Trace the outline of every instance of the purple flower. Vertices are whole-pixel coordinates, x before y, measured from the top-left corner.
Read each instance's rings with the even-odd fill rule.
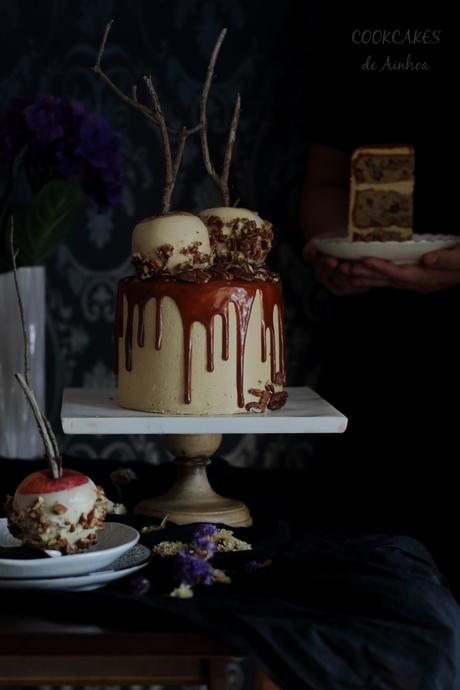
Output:
[[[214,582],[213,570],[208,561],[200,558],[196,555],[189,552],[187,548],[182,548],[175,558],[175,563],[177,570],[177,574],[180,582],[192,586],[199,584],[210,585]]]
[[[122,160],[119,134],[113,131],[106,121],[87,112],[80,102],[68,102],[45,94],[32,103],[15,102],[0,121],[0,159],[6,160],[14,158],[21,149],[27,145],[26,170],[33,190],[37,191],[48,181],[54,178],[74,179],[80,183],[85,193],[95,201],[101,213],[121,201],[122,185]]]
[[[63,119],[63,115],[64,105],[61,99],[46,95],[39,98],[37,102],[28,106],[24,110],[25,120],[28,128],[36,144],[40,147],[44,147],[62,138],[65,134]]]
[[[212,538],[218,531],[215,525],[204,523],[194,532],[191,543],[191,547],[203,558],[209,559],[214,555],[217,549],[216,543]]]
[[[150,589],[150,583],[149,579],[143,576],[138,577],[134,578],[129,582],[131,592],[135,596],[142,596],[147,593]]]
[[[218,528],[213,524],[207,523],[203,523],[198,527],[194,533],[194,538],[202,538],[207,537],[209,538],[213,536],[218,532]]]
[[[244,572],[247,574],[251,574],[260,570],[262,566],[261,563],[255,560],[250,560],[252,561],[247,562],[244,567]]]

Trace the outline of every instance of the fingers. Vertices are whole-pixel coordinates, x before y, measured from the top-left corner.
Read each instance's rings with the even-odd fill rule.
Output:
[[[400,284],[396,285],[395,282],[390,280],[383,277],[359,277],[353,279],[351,283],[354,287],[364,287],[370,289],[376,287],[400,287]]]
[[[381,277],[379,273],[360,262],[356,262],[355,264],[350,264],[350,275],[357,278],[372,278]]]
[[[421,264],[427,267],[451,271],[460,271],[460,247],[456,247],[451,249],[426,253],[421,259]]]
[[[423,265],[404,265],[400,266],[394,265],[388,262],[376,259],[366,259],[364,262],[367,267],[374,270],[378,273],[392,282],[394,286],[403,289],[410,289],[422,293],[429,293],[444,289],[460,283],[460,271],[430,268]]]
[[[404,283],[411,285],[415,285],[426,280],[426,271],[427,270],[415,265],[396,265],[390,262],[378,259],[368,259],[370,258],[364,260],[365,267],[395,282]]]
[[[329,274],[327,283],[326,285],[331,292],[336,295],[339,296],[358,294],[368,291],[372,286],[364,283],[360,284],[356,284],[356,279],[350,275],[348,275],[342,271],[343,265],[339,265],[337,269]]]

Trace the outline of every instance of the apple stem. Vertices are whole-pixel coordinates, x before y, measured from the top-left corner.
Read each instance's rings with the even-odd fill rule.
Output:
[[[10,245],[15,287],[19,310],[24,342],[24,375],[18,372],[14,374],[26,397],[32,410],[40,434],[44,445],[45,455],[49,463],[52,475],[54,479],[59,479],[62,475],[62,463],[56,438],[49,422],[45,415],[41,411],[30,383],[30,369],[28,357],[29,351],[29,343],[22,299],[20,291],[17,270],[16,258],[17,252],[14,246],[14,219],[11,215]]]

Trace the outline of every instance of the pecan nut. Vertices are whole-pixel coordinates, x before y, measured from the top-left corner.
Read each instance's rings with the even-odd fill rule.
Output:
[[[279,391],[281,392],[274,393],[271,398],[270,402],[268,404],[268,409],[272,411],[280,409],[285,405],[289,394],[285,391]]]

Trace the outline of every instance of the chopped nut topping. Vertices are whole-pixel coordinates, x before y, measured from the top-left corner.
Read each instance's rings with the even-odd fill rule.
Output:
[[[267,408],[272,411],[279,409],[285,405],[289,394],[285,391],[276,392],[273,384],[269,382],[265,386],[264,390],[249,388],[248,393],[260,399],[257,403],[253,402],[247,403],[245,407],[246,411],[252,411],[258,413],[265,412]]]
[[[277,410],[281,408],[285,405],[287,401],[288,395],[287,391],[280,391],[273,394],[268,404],[268,409],[272,411]]]
[[[245,405],[245,409],[250,412],[261,413],[265,411],[259,403],[254,402],[250,402]]]
[[[60,515],[64,514],[68,511],[68,507],[64,505],[57,502],[52,506],[52,508],[51,509],[53,513]]]

